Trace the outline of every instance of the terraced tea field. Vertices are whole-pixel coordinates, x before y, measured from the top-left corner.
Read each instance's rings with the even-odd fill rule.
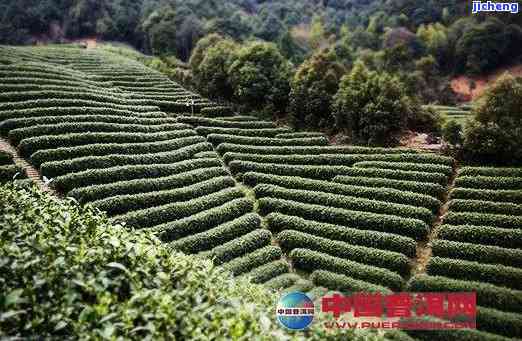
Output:
[[[42,176],[52,179],[51,186],[60,193],[74,198],[82,204],[89,203],[104,211],[116,221],[124,223],[130,228],[155,230],[161,239],[188,253],[204,252],[218,263],[223,263],[237,274],[250,272],[260,283],[289,270],[288,263],[281,260],[281,248],[271,245],[272,236],[268,230],[260,228],[261,218],[253,212],[254,203],[236,183],[210,144],[189,125],[177,120],[176,112],[182,110],[193,111],[183,103],[185,98],[194,96],[166,78],[136,62],[106,52],[69,48],[21,48],[1,47],[0,53],[3,64],[0,68],[2,93],[0,93],[0,130],[21,155],[38,168]],[[197,110],[214,106],[207,101],[200,99]]]
[[[44,176],[52,179],[51,186],[62,194],[105,211],[113,220],[135,229],[150,229],[174,249],[210,258],[237,276],[245,276],[276,290],[299,290],[319,295],[329,290],[348,292],[437,291],[478,291],[479,331],[461,331],[462,338],[503,340],[522,336],[522,249],[522,169],[458,167],[452,158],[410,149],[393,149],[330,145],[327,138],[319,133],[303,133],[249,116],[218,116],[226,112],[204,99],[183,89],[162,75],[136,62],[106,51],[69,47],[1,48],[0,132]],[[447,340],[448,333],[415,333],[417,338]],[[0,156],[0,162],[9,163],[11,159]],[[187,100],[194,101],[194,107],[185,105]]]
[[[471,113],[472,105],[470,104],[462,104],[458,106],[431,105],[426,105],[425,107],[433,109],[441,114],[445,115],[449,120],[454,120],[462,125],[470,117]]]

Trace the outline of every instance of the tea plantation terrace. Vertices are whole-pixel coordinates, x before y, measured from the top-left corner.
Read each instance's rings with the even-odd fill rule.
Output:
[[[458,167],[452,158],[405,148],[394,149],[331,145],[326,137],[316,132],[297,132],[251,116],[236,116],[184,89],[164,76],[134,61],[103,50],[61,47],[1,47],[0,133],[45,176],[54,180],[50,184],[63,195],[72,197],[82,204],[89,203],[130,228],[151,230],[173,249],[210,258],[237,276],[244,276],[275,290],[301,290],[317,297],[331,290],[346,292],[441,291],[477,291],[479,308],[478,331],[410,333],[418,339],[445,340],[456,335],[463,339],[505,340],[522,337],[522,280],[520,265],[522,241],[522,169]],[[420,244],[433,248],[424,273],[416,271]],[[186,106],[187,98],[194,99],[195,107]]]

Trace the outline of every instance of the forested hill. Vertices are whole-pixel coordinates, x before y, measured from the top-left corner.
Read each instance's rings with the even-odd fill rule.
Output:
[[[484,72],[506,63],[519,56],[522,38],[521,27],[522,20],[519,15],[505,14],[497,15],[487,14],[471,16],[471,1],[444,0],[440,1],[390,0],[289,0],[278,1],[244,0],[76,0],[72,1],[54,0],[41,1],[31,0],[0,0],[0,43],[9,44],[29,43],[36,40],[59,40],[90,36],[97,36],[106,40],[125,41],[146,52],[175,54],[180,59],[187,60],[196,43],[201,37],[214,32],[229,36],[240,41],[255,38],[276,42],[295,61],[301,61],[315,49],[339,40],[349,38],[349,48],[379,51],[393,43],[397,35],[404,39],[408,39],[408,33],[416,34],[421,40],[414,52],[418,54],[423,48],[438,58],[446,72]],[[392,29],[400,27],[408,30],[394,34]]]

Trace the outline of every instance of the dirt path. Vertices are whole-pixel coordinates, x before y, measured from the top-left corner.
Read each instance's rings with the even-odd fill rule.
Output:
[[[444,217],[448,212],[450,199],[449,196],[455,185],[458,169],[458,165],[456,162],[453,168],[453,173],[448,182],[447,189],[442,200],[442,205],[439,210],[437,217],[431,228],[427,241],[417,242],[417,250],[416,258],[413,265],[412,272],[412,276],[417,274],[426,272],[426,268],[432,254],[431,242],[437,238],[438,229],[442,225]]]
[[[32,180],[35,184],[43,190],[52,193],[50,194],[59,195],[54,190],[49,187],[43,182],[37,169],[32,166],[32,165],[19,155],[16,149],[5,139],[0,137],[0,149],[9,153],[13,155],[13,160],[18,166],[22,167],[26,171],[28,178]]]

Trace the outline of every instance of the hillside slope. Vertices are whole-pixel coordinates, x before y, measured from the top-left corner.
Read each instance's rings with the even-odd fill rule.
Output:
[[[102,50],[60,46],[28,48],[1,47],[0,132],[44,175],[54,180],[50,184],[61,193],[105,211],[113,221],[135,229],[147,229],[177,250],[210,258],[237,276],[243,276],[274,289],[306,291],[317,297],[330,290],[390,293],[394,291],[466,291],[472,287],[478,289],[480,332],[464,332],[468,337],[481,339],[521,337],[521,269],[522,169],[467,168],[459,170],[451,158],[410,149],[369,148],[353,146],[331,146],[321,133],[297,132],[251,116],[204,117],[197,111],[212,104],[138,63]],[[448,333],[425,333],[415,337],[448,340]],[[184,103],[188,97],[196,99],[195,114]]]

